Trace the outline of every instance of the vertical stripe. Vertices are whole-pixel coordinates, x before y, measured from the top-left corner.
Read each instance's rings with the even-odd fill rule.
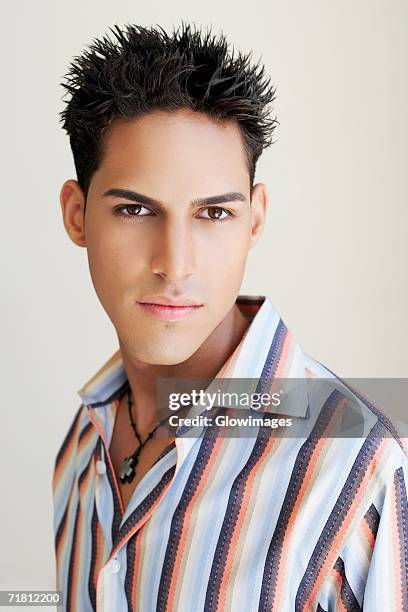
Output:
[[[324,445],[327,444],[327,432],[336,414],[334,409],[338,401],[338,395],[335,390],[327,399],[321,411],[309,437],[302,445],[295,461],[294,467],[281,509],[274,534],[269,546],[264,569],[261,593],[258,610],[264,612],[275,609],[275,599],[284,582],[284,572],[281,564],[284,549],[287,545],[287,537],[291,535],[291,526],[298,507],[312,479],[313,473]]]
[[[338,499],[319,538],[300,584],[296,597],[296,604],[299,610],[307,609],[321,582],[320,578],[321,570],[330,558],[329,554],[334,547],[335,539],[347,528],[352,512],[359,500],[358,494],[361,486],[371,476],[370,467],[374,467],[378,454],[383,448],[385,442],[382,438],[383,430],[381,423],[377,422],[363,444],[356,458]]]
[[[94,501],[93,508],[91,526],[91,560],[88,581],[88,588],[90,600],[94,610],[96,610],[96,593],[98,573],[102,562],[102,530],[99,523],[97,513],[96,504]]]
[[[54,479],[58,477],[60,465],[66,455],[69,455],[69,448],[75,443],[77,430],[80,422],[83,405],[81,404],[77,410],[75,414],[72,422],[57,453],[55,461],[54,475]]]
[[[200,501],[212,485],[214,472],[214,468],[223,452],[226,442],[225,438],[217,438],[212,448],[210,457],[201,475],[199,485],[194,491],[191,487],[191,495],[188,503],[185,507],[183,520],[181,521],[182,529],[179,538],[172,576],[167,603],[168,609],[175,609],[180,606],[178,600],[183,583],[181,577],[185,569],[186,551],[190,549],[191,544],[192,530],[196,524],[196,515],[197,509],[200,505]]]
[[[395,553],[394,564],[397,587],[396,599],[401,610],[408,610],[408,507],[406,487],[402,467],[395,471],[394,480],[394,498],[395,502],[393,510],[394,510],[393,533],[395,541],[394,549]]]
[[[128,540],[126,550],[126,573],[124,586],[125,590],[127,604],[128,608],[128,612],[134,612],[136,608],[132,605],[135,599],[135,584],[136,562],[136,543],[137,533]]]
[[[345,573],[345,569],[343,560],[339,557],[336,561],[333,570],[337,574],[338,578],[339,588],[339,608],[344,610],[347,612],[361,612],[362,609],[357,600],[349,584]]]
[[[177,553],[183,530],[183,525],[189,505],[195,494],[205,473],[208,464],[211,458],[214,447],[219,447],[221,440],[216,438],[216,428],[213,433],[202,440],[199,452],[186,484],[184,492],[177,507],[172,519],[168,543],[162,568],[157,601],[157,612],[165,611],[172,586],[173,573],[177,557]]]
[[[226,583],[225,576],[226,578],[231,567],[231,560],[228,555],[232,552],[232,544],[236,530],[239,515],[242,511],[242,507],[246,488],[255,475],[255,471],[259,464],[264,458],[265,450],[270,448],[270,438],[272,430],[269,427],[269,436],[265,436],[266,431],[266,427],[262,430],[262,435],[258,437],[251,454],[245,466],[237,476],[232,486],[228,502],[222,527],[219,536],[208,583],[205,602],[205,611],[211,612],[214,610],[224,610],[225,601],[222,600],[219,604],[220,592],[225,596]]]
[[[68,582],[69,588],[66,597],[66,608],[67,612],[74,612],[76,607],[75,603],[76,597],[76,567],[78,555],[78,549],[79,545],[78,538],[78,526],[80,511],[80,504],[78,500],[75,516],[75,519],[73,535],[73,543],[71,549],[69,564]]]

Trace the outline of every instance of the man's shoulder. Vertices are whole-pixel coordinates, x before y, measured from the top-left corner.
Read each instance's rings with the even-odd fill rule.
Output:
[[[68,455],[72,457],[78,446],[78,443],[85,430],[89,427],[90,423],[87,406],[81,402],[74,412],[67,431],[64,436],[62,441],[59,446],[56,454],[54,468],[56,470]]]
[[[304,353],[305,373],[308,380],[309,398],[317,405],[319,400],[315,399],[324,397],[326,402],[332,401],[333,406],[338,406],[342,412],[344,426],[340,430],[340,436],[348,437],[352,436],[364,438],[373,437],[390,440],[388,444],[396,454],[401,456],[401,462],[406,463],[408,455],[408,430],[407,423],[396,417],[394,411],[382,403],[377,401],[371,391],[375,391],[381,383],[380,379],[345,378],[334,372],[325,365],[308,354]],[[320,404],[317,408],[320,412],[323,408],[324,404]],[[349,429],[345,429],[347,425]]]

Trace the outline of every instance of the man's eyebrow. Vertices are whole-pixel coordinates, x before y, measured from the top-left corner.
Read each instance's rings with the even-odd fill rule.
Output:
[[[122,198],[146,205],[154,206],[160,208],[164,208],[163,204],[159,201],[143,194],[128,189],[112,188],[103,193],[103,196],[112,196]],[[244,202],[248,199],[240,192],[233,192],[224,193],[224,194],[195,199],[191,202],[191,206],[196,207],[207,205],[214,205],[236,201],[242,201]]]

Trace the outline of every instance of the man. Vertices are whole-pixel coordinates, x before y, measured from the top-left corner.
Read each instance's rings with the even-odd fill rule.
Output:
[[[249,56],[231,56],[224,37],[210,37],[184,24],[169,36],[162,28],[114,27],[115,39],[98,39],[72,64],[64,85],[71,96],[61,116],[70,140],[78,179],[64,182],[60,197],[65,228],[75,245],[86,247],[92,281],[101,303],[117,332],[119,348],[78,392],[82,400],[56,458],[53,485],[57,585],[63,592],[65,610],[133,611],[260,610],[406,610],[407,606],[407,553],[406,457],[401,440],[385,416],[332,372],[302,351],[268,297],[239,295],[247,257],[263,231],[268,200],[266,185],[254,182],[256,160],[269,143],[276,121],[269,116],[274,90],[262,67],[250,65]],[[298,380],[291,402],[258,410],[264,420],[253,435],[220,435],[220,427],[192,427],[184,420],[175,430],[167,429],[156,394],[160,379],[181,381],[196,377],[217,381],[242,379],[259,381],[258,390],[272,390],[277,381]],[[343,422],[351,403],[358,408],[366,424],[364,435],[333,435],[333,424]],[[316,381],[332,381],[329,394],[309,386]],[[297,434],[281,433],[291,423]]]

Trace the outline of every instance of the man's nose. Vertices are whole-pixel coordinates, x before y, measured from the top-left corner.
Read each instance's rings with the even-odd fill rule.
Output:
[[[154,248],[154,255],[151,262],[151,268],[154,273],[162,276],[172,281],[177,281],[194,274],[197,270],[194,235],[191,222],[183,220],[174,220],[165,224],[157,244]]]

